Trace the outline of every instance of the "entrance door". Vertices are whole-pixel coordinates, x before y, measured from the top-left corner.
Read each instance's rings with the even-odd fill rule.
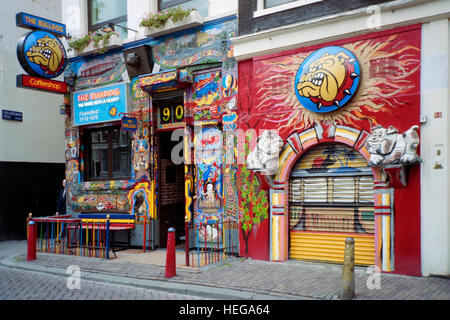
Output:
[[[353,237],[355,241],[355,264],[362,265],[373,265],[375,257],[374,232],[374,199],[372,170],[359,152],[345,145],[337,144],[325,144],[316,147],[307,152],[298,162],[291,173],[290,188],[290,258],[342,263],[344,255],[345,241],[346,237]]]
[[[176,154],[180,149],[178,145],[184,141],[172,141],[172,135],[174,130],[183,130],[184,126],[184,89],[179,90],[175,89],[152,94],[152,105],[155,115],[158,144],[158,163],[157,170],[158,188],[157,204],[158,202],[159,247],[164,249],[167,245],[167,230],[171,227],[175,228],[175,234],[176,244],[180,244],[182,236],[184,239],[185,229],[184,223],[185,211],[184,163],[178,159],[172,159],[172,150]],[[179,138],[180,134],[174,134],[175,139]]]
[[[159,193],[160,215],[159,219],[160,233],[160,247],[165,248],[167,244],[167,230],[171,227],[176,228],[176,244],[181,243],[180,237],[184,236],[185,232],[185,226],[184,222],[185,212],[185,191],[184,172],[185,168],[183,163],[177,165],[173,163],[171,156],[171,152],[174,146],[180,142],[171,140],[172,131],[166,131],[164,132],[159,132],[159,168]]]

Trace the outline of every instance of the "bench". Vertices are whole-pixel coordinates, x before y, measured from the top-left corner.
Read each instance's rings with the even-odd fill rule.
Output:
[[[83,213],[78,216],[82,221],[83,229],[87,229],[89,224],[102,223],[106,223],[108,214],[110,217],[110,224],[109,231],[110,229],[109,245],[115,256],[116,256],[115,252],[118,251],[130,248],[130,230],[135,229],[135,220],[134,215],[127,214],[109,213],[97,213],[93,214],[87,213]],[[118,231],[127,231],[127,242],[115,241],[115,233]]]

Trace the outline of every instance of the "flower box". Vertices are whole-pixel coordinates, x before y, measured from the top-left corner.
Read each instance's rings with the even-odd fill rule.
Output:
[[[203,17],[198,11],[194,10],[186,17],[179,21],[175,22],[169,19],[164,26],[159,28],[147,27],[144,28],[144,35],[146,36],[155,37],[185,29],[191,28],[197,26],[203,25]]]
[[[74,49],[73,52],[74,52],[74,56],[84,56],[88,55],[102,51],[104,51],[118,47],[121,47],[123,44],[123,40],[116,35],[114,33],[108,40],[106,45],[104,45],[103,40],[99,41],[99,42],[96,48],[94,42],[95,41],[91,41],[87,47],[82,50],[78,50]]]

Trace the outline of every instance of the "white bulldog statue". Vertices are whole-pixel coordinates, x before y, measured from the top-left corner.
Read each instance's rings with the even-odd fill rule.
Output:
[[[419,127],[417,125],[413,126],[408,130],[401,134],[398,131],[395,127],[391,126],[386,129],[379,125],[373,127],[371,136],[366,140],[366,147],[370,154],[369,166],[382,166],[392,164],[414,164],[422,161],[416,154],[419,141],[419,137],[417,131]]]
[[[247,165],[248,169],[253,170],[259,171],[263,174],[268,175],[274,175],[278,171],[279,161],[279,154],[284,145],[283,141],[275,131],[265,130],[257,139],[257,143],[255,149],[248,155],[247,160]]]

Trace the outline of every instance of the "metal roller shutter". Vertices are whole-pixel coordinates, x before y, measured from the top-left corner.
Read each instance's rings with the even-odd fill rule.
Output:
[[[290,202],[290,258],[295,259],[303,259],[341,263],[343,262],[345,238],[352,236],[355,241],[355,263],[361,265],[373,265],[375,253],[374,237],[373,182],[372,172],[364,158],[355,150],[345,145],[325,144],[316,147],[305,154],[296,165],[291,173],[289,198]]]

